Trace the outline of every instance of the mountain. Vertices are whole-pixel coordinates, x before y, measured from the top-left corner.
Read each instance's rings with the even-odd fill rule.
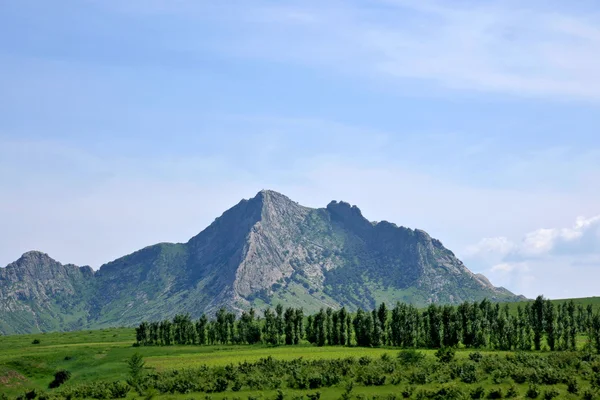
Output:
[[[372,308],[376,303],[403,301],[422,306],[432,302],[453,303],[484,299],[510,301],[522,299],[503,288],[494,287],[483,275],[473,274],[453,253],[423,231],[400,227],[385,221],[376,223],[368,221],[357,207],[344,202],[331,202],[326,208],[314,209],[302,206],[275,191],[261,191],[252,199],[242,201],[227,211],[202,232],[185,243],[163,243],[148,247],[104,265],[96,272],[87,267],[60,264],[43,253],[30,252],[0,271],[0,332],[13,333],[127,325],[170,317],[177,313],[190,313],[194,318],[203,313],[213,313],[222,306],[239,312],[252,307],[262,309],[278,303],[302,306],[309,313],[324,307]]]

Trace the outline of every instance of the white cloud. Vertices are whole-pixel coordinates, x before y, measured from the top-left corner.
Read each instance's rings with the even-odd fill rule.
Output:
[[[508,238],[504,237],[494,237],[492,238],[484,238],[476,244],[468,246],[465,252],[465,256],[470,257],[484,256],[490,254],[503,256],[509,253],[514,249],[515,245]]]
[[[579,297],[597,295],[596,282],[600,273],[600,215],[589,218],[579,217],[570,228],[541,228],[525,234],[521,241],[511,241],[505,237],[487,238],[466,248],[464,255],[467,264],[482,270],[496,283],[524,293],[530,297],[543,293],[552,297]],[[583,275],[591,278],[582,280]]]

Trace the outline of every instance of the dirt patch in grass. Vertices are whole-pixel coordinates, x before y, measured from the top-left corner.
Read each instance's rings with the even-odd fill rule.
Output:
[[[9,370],[0,376],[0,386],[11,387],[15,387],[20,385],[28,379],[18,372],[13,370]]]

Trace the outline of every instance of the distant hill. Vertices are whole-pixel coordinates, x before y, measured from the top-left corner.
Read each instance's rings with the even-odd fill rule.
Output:
[[[283,195],[272,191],[261,191],[252,199],[242,201],[227,211],[202,232],[185,243],[163,243],[148,247],[104,265],[96,272],[87,267],[60,264],[44,253],[30,252],[0,271],[0,331],[4,334],[97,327],[132,325],[144,320],[158,320],[179,313],[189,313],[194,317],[225,307],[238,312],[251,307],[262,309],[277,303],[302,307],[309,313],[323,307],[373,308],[376,303],[403,301],[422,306],[432,302],[455,304],[467,300],[515,301],[523,298],[503,288],[494,287],[485,277],[471,273],[453,253],[423,231],[400,227],[388,222],[373,223],[364,218],[357,207],[344,202],[331,202],[326,208],[314,209],[302,206]]]

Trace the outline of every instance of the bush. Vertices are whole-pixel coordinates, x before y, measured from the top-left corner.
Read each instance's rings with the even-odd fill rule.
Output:
[[[519,396],[519,394],[517,388],[513,385],[511,385],[507,391],[505,398],[514,398]]]
[[[530,385],[526,393],[526,397],[529,398],[538,398],[541,393],[537,385]]]
[[[284,400],[285,396],[284,392],[282,390],[278,389],[274,400]]]
[[[61,370],[61,371],[56,372],[54,376],[54,380],[49,384],[49,388],[52,389],[57,388],[67,381],[71,377],[71,373],[69,371],[65,370]]]
[[[369,365],[372,361],[372,359],[368,356],[361,356],[358,361],[360,365],[364,366]]]
[[[479,386],[471,391],[470,394],[471,399],[479,399],[484,398],[485,394],[485,389],[481,386]]]
[[[321,393],[317,391],[318,392],[316,392],[312,394],[308,394],[306,395],[309,400],[319,400],[321,396]]]
[[[455,354],[455,349],[451,347],[442,347],[436,351],[435,355],[441,363],[448,363],[454,360]]]
[[[428,376],[426,372],[421,370],[417,370],[419,371],[414,371],[410,374],[408,379],[410,384],[415,385],[424,385],[428,383]]]
[[[503,398],[503,392],[501,388],[494,388],[496,389],[491,389],[487,396],[488,399],[499,399]]]
[[[34,339],[32,342],[33,345],[36,345],[41,343],[42,342],[38,339]]]
[[[521,368],[517,368],[512,372],[511,377],[515,383],[520,384],[522,384],[526,382],[528,378],[528,374]]]
[[[410,386],[408,386],[401,391],[401,394],[403,398],[410,398],[414,392],[414,387]]]
[[[413,365],[417,364],[422,361],[426,356],[422,353],[413,349],[409,349],[407,350],[403,350],[398,353],[398,358],[401,364],[406,365]]]
[[[595,399],[595,395],[593,391],[588,389],[589,390],[585,390],[582,395],[582,399],[587,400],[591,400]]]
[[[466,363],[468,364],[465,364],[461,367],[459,375],[462,382],[470,384],[472,383],[476,383],[478,380],[477,369],[475,365],[471,363]]]
[[[567,380],[567,391],[572,394],[577,394],[579,390],[579,387],[578,382],[575,378],[571,377]]]
[[[479,362],[481,361],[483,357],[481,353],[479,352],[473,352],[469,354],[469,359],[474,362]]]
[[[551,400],[554,398],[559,396],[560,394],[560,393],[557,389],[553,388],[546,390],[543,395],[543,398],[546,400]]]

